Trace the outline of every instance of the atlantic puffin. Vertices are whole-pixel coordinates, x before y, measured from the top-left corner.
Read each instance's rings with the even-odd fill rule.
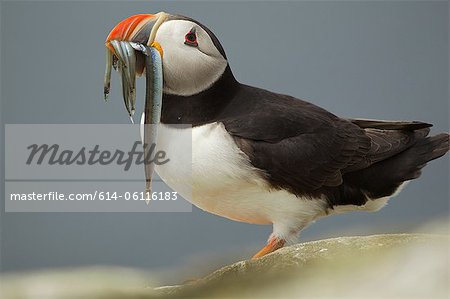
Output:
[[[419,177],[422,169],[429,161],[439,158],[449,151],[449,133],[428,136],[432,124],[416,121],[391,121],[341,118],[311,103],[286,95],[242,84],[235,79],[222,46],[216,36],[203,24],[188,17],[161,12],[157,14],[144,14],[132,16],[122,21],[111,31],[106,40],[107,62],[105,81],[105,98],[109,92],[111,66],[116,67],[122,75],[123,95],[128,112],[132,117],[135,107],[135,78],[145,72],[147,80],[145,112],[141,122],[148,124],[158,124],[157,132],[149,132],[149,138],[166,151],[172,162],[155,168],[156,172],[172,188],[197,207],[211,213],[234,220],[256,224],[272,224],[273,229],[266,246],[252,257],[259,258],[295,241],[302,230],[318,218],[348,211],[377,211],[408,182]],[[191,124],[192,145],[185,145],[181,139],[179,124]],[[183,168],[186,146],[193,146],[189,167]],[[153,168],[145,169],[150,183]]]

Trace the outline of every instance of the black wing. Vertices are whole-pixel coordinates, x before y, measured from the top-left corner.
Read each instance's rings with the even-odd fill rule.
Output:
[[[433,125],[427,123],[416,121],[385,121],[381,120],[363,119],[350,119],[348,120],[362,128],[368,128],[386,130],[399,130],[412,131],[430,127]]]
[[[307,194],[322,187],[337,186],[341,185],[343,181],[342,176],[347,172],[364,168],[404,150],[414,143],[414,132],[402,131],[390,131],[375,129],[367,129],[348,120],[342,119],[321,108],[307,102],[288,96],[274,93],[244,85],[238,93],[234,102],[228,107],[229,115],[222,120],[227,131],[231,134],[242,151],[248,155],[252,164],[266,173],[268,179],[274,187],[286,189],[296,194]],[[237,115],[234,111],[241,111]]]

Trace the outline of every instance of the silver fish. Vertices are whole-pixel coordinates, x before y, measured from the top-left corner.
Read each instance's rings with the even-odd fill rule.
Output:
[[[104,78],[104,96],[105,102],[108,98],[108,97],[110,90],[111,73],[112,69],[113,61],[113,56],[112,52],[108,49],[106,49],[106,66]]]
[[[147,46],[146,49],[149,55],[145,57],[146,79],[146,90],[144,130],[144,143],[147,150],[152,145],[156,144],[158,129],[158,124],[160,123],[162,103],[163,87],[163,80],[162,61],[161,56],[158,50],[152,47]],[[154,163],[147,163],[146,161],[145,168],[147,204],[151,194],[152,179],[155,167]],[[148,156],[146,152],[144,156]]]
[[[109,93],[110,87],[111,68],[113,67],[121,74],[122,91],[125,107],[133,123],[132,115],[134,114],[136,105],[136,61],[139,54],[139,59],[144,56],[145,66],[146,82],[145,105],[144,111],[145,115],[144,126],[144,146],[146,186],[146,198],[148,203],[151,197],[152,178],[154,172],[155,164],[151,162],[152,158],[151,155],[156,145],[158,130],[158,125],[160,121],[161,115],[163,88],[163,79],[162,60],[160,52],[153,47],[133,42],[113,40],[109,41],[114,50],[114,53],[108,49],[106,61],[105,80],[104,78],[105,90],[105,99]]]

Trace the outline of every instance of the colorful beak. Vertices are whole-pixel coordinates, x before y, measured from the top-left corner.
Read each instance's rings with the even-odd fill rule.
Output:
[[[105,42],[107,50],[106,55],[106,66],[104,84],[104,96],[106,101],[110,91],[110,85],[111,71],[112,67],[120,72],[126,81],[125,82],[131,84],[130,90],[126,90],[127,84],[123,85],[124,100],[126,100],[125,105],[130,116],[134,113],[133,104],[135,104],[135,99],[132,92],[130,97],[126,96],[133,90],[135,81],[134,76],[142,76],[145,66],[145,58],[141,55],[136,55],[135,50],[145,54],[145,46],[155,47],[160,53],[162,58],[163,52],[161,46],[154,41],[158,28],[164,21],[168,19],[169,15],[163,12],[156,14],[143,14],[132,16],[122,21],[117,25],[113,29],[109,34]],[[126,68],[126,72],[122,71]],[[132,51],[133,47],[135,51]]]
[[[145,156],[148,156],[153,144],[156,144],[157,136],[157,129],[161,116],[163,82],[162,61],[163,50],[159,44],[154,41],[158,29],[162,23],[168,19],[169,15],[163,12],[154,15],[150,14],[144,14],[132,16],[120,22],[110,33],[107,38],[105,43],[106,49],[106,66],[104,82],[104,96],[106,101],[110,91],[111,72],[113,68],[121,74],[122,88],[123,97],[126,109],[132,122],[136,104],[136,76],[142,75],[145,69],[146,76],[145,119],[144,124],[150,126],[144,126],[144,144]],[[154,170],[154,164],[146,161],[151,159],[146,158],[145,167],[147,196],[150,196],[152,178]]]

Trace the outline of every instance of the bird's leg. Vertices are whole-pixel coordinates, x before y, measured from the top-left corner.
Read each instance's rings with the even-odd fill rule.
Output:
[[[283,239],[276,237],[272,236],[269,240],[266,246],[253,256],[252,259],[256,259],[266,255],[275,251],[278,249],[282,248],[285,244],[287,242]]]

